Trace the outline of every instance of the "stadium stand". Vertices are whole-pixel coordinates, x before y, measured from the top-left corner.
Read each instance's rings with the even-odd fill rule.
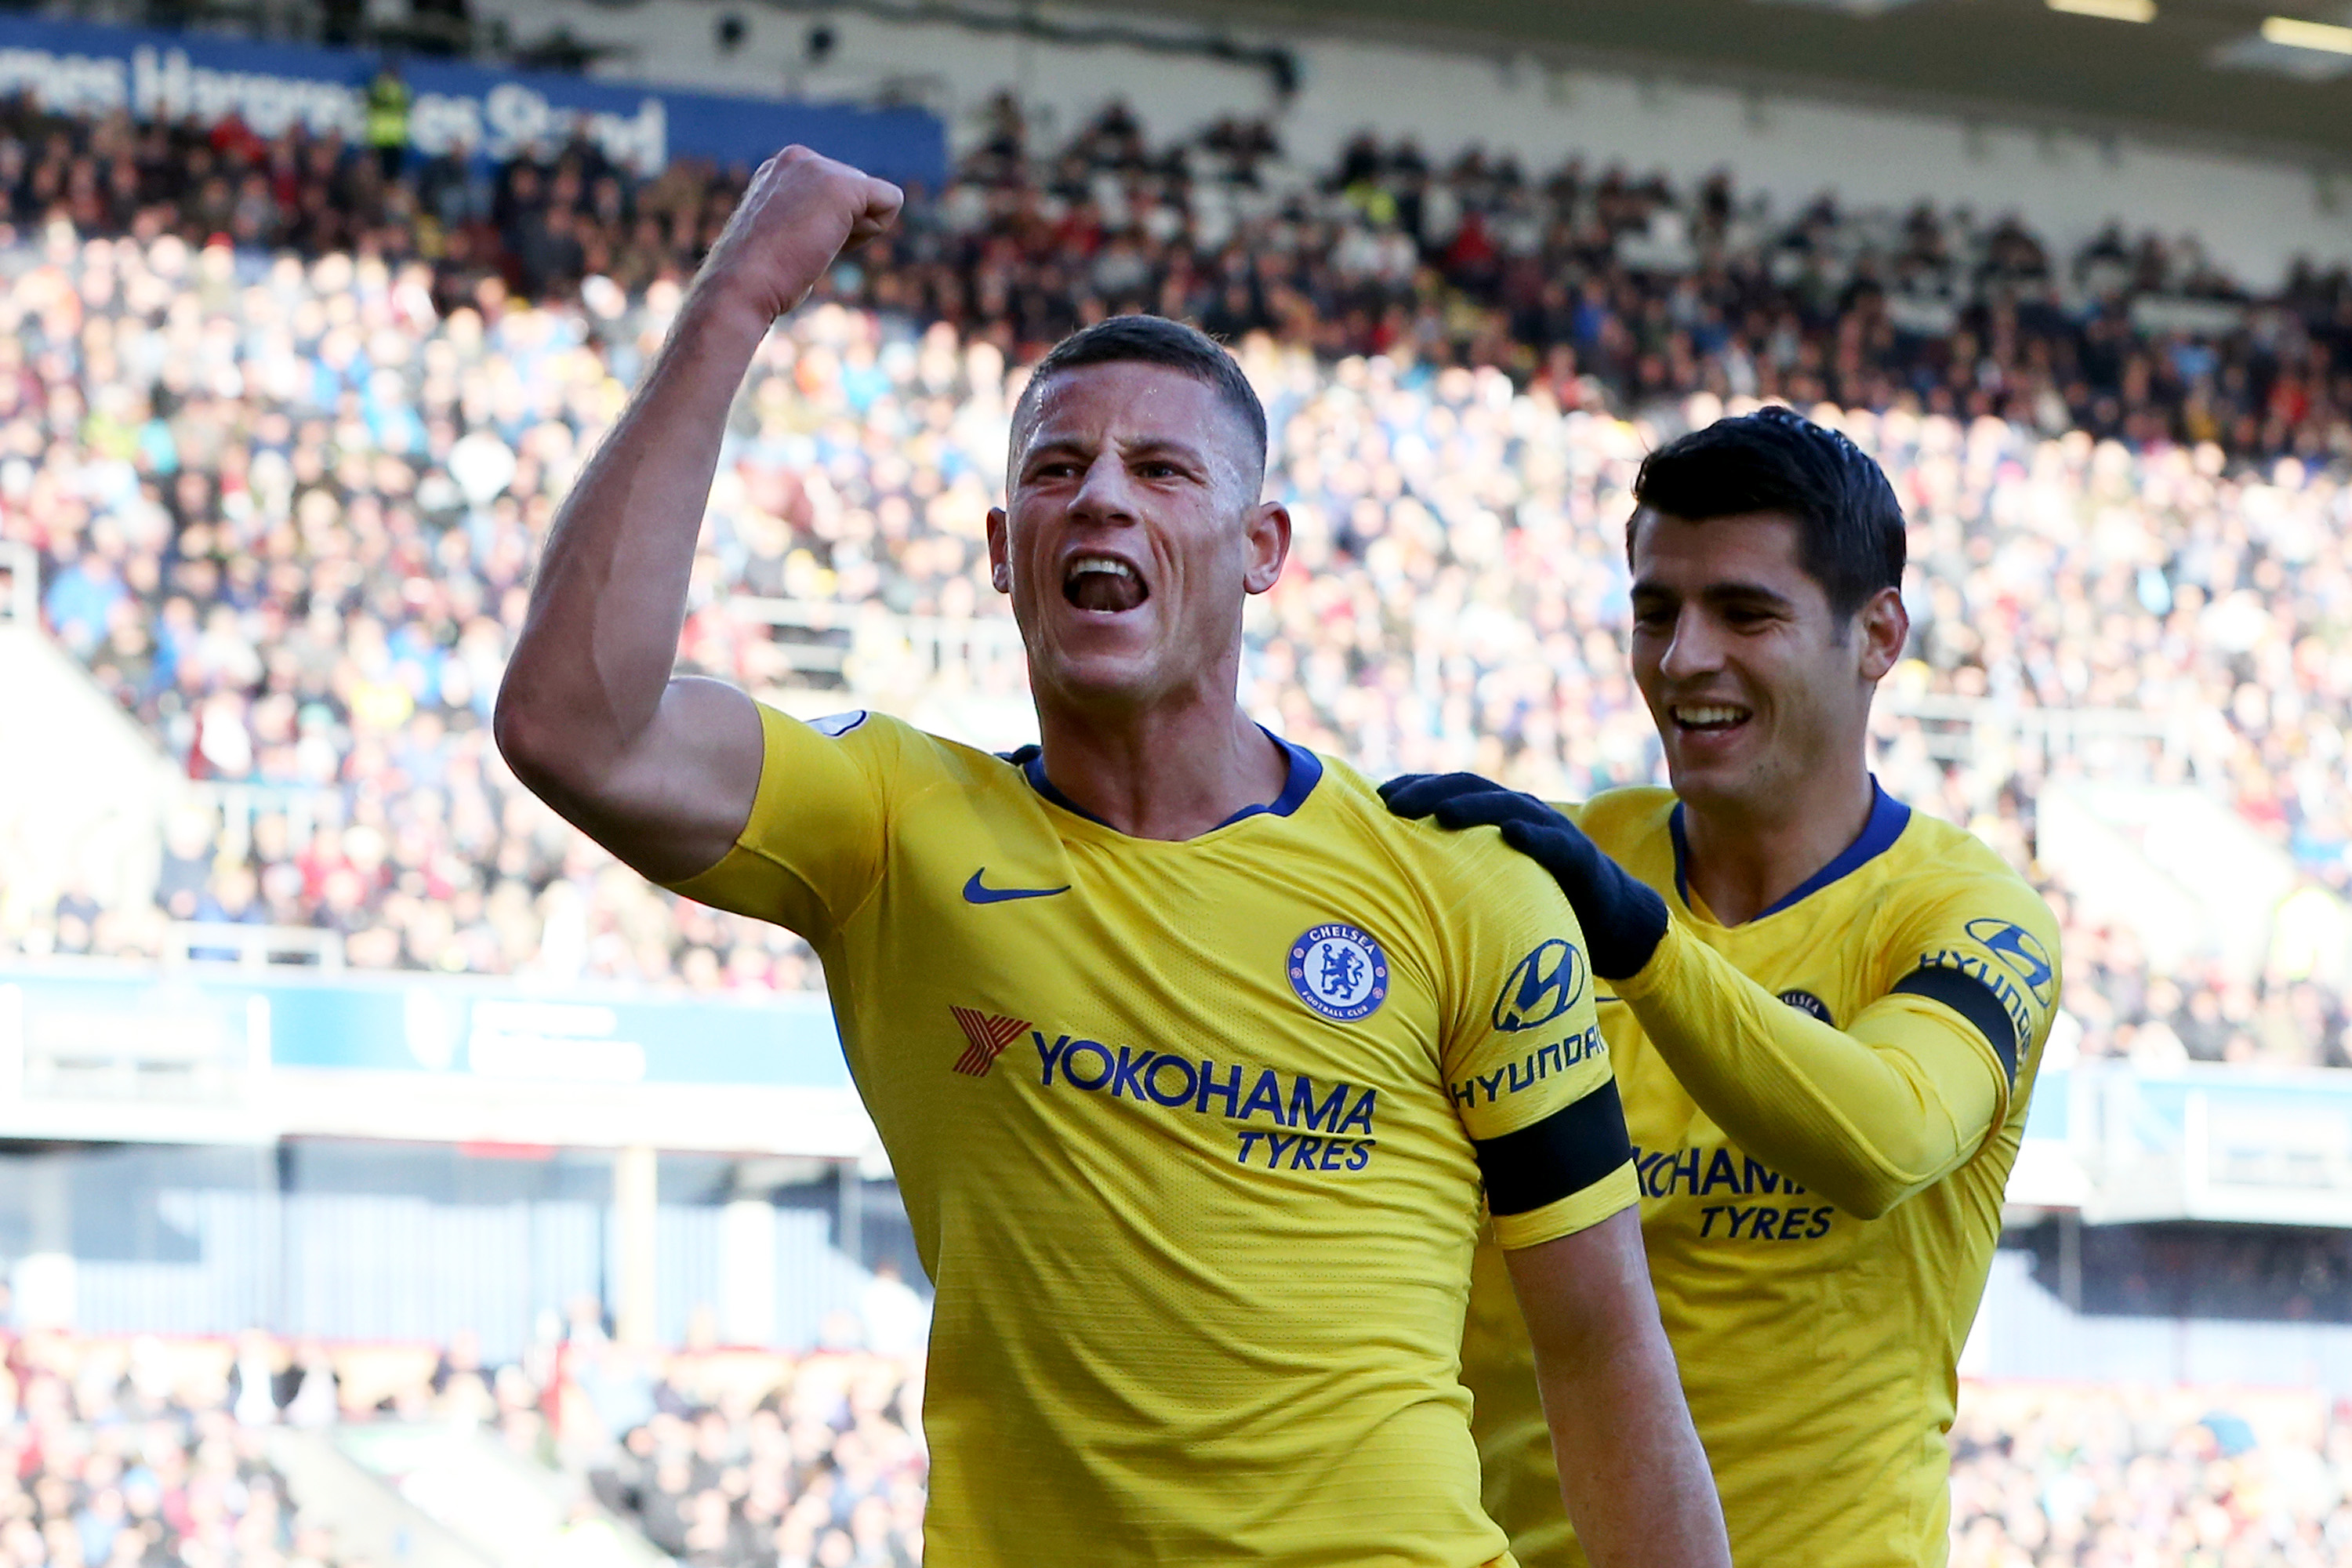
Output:
[[[1189,145],[1156,149],[1117,101],[1062,149],[1034,149],[1009,97],[950,185],[845,279],[845,300],[989,337],[1021,360],[1085,321],[1121,310],[1159,309],[1235,338],[1261,329],[1332,358],[1381,353],[1431,363],[1495,363],[1581,399],[1628,406],[1693,389],[1869,409],[1892,405],[2136,441],[2217,442],[2234,454],[2327,456],[2352,442],[2352,283],[2301,265],[2263,300],[2209,264],[2195,241],[2107,231],[2063,262],[2017,223],[1957,211],[1845,212],[1830,196],[1780,220],[1718,176],[1692,191],[1574,162],[1538,176],[1474,151],[1437,169],[1414,146],[1360,139],[1334,168],[1301,179],[1264,123],[1222,122]],[[469,297],[489,278],[532,299],[569,295],[592,276],[631,291],[664,276],[684,277],[722,225],[745,176],[682,162],[644,181],[582,139],[486,176],[452,155],[419,160],[392,182],[357,149],[295,129],[267,142],[233,118],[209,128],[52,116],[21,97],[1,117],[8,216],[20,229],[61,218],[85,237],[122,234],[317,256],[338,250],[431,263],[442,300]]]
[[[272,1442],[285,1433],[351,1432],[400,1425],[420,1432],[476,1428],[535,1466],[570,1477],[575,1495],[594,1500],[669,1560],[707,1568],[909,1568],[919,1560],[925,1459],[915,1416],[919,1369],[906,1358],[846,1349],[801,1354],[688,1350],[652,1358],[618,1351],[593,1331],[548,1344],[523,1361],[489,1365],[467,1345],[299,1345],[253,1333],[233,1341],[113,1340],[36,1332],[7,1344],[5,1465],[0,1465],[0,1552],[14,1568],[121,1568],[174,1563],[188,1568],[337,1568],[363,1560],[297,1501],[304,1489],[271,1465]],[[596,1555],[575,1543],[545,1558],[553,1563],[629,1562],[632,1556]],[[464,1531],[463,1510],[437,1503],[426,1515]]]
[[[2180,240],[2115,231],[2065,250],[1998,213],[1770,206],[1738,187],[1360,141],[1326,169],[1297,169],[1265,124],[1234,119],[1171,147],[1115,104],[1065,144],[1044,146],[1007,100],[942,187],[768,345],[737,408],[683,653],[804,713],[887,701],[996,745],[1023,739],[1017,643],[985,578],[981,532],[1024,363],[1070,326],[1133,308],[1192,316],[1234,342],[1274,416],[1273,484],[1298,520],[1297,566],[1252,619],[1252,705],[1287,734],[1382,771],[1473,766],[1561,797],[1654,775],[1655,742],[1623,669],[1621,526],[1634,464],[1654,440],[1761,398],[1785,398],[1844,428],[1887,465],[1913,520],[1915,644],[1882,702],[1880,774],[1897,795],[1969,826],[2037,876],[2064,922],[2068,1018],[2048,1065],[2352,1067],[2344,905],[2352,833],[2342,753],[2352,699],[2343,458],[2352,455],[2352,279],[2305,266],[2258,295]],[[152,900],[68,877],[0,825],[0,959],[91,955],[135,973],[291,945],[324,964],[707,991],[810,991],[822,975],[796,938],[651,891],[546,813],[504,771],[486,725],[527,574],[562,494],[660,337],[743,176],[683,162],[645,180],[579,141],[494,168],[416,154],[390,180],[374,151],[308,135],[55,114],[26,97],[0,103],[0,624],[37,621],[188,781],[164,826]],[[331,1568],[384,1559],[309,1498],[295,1436],[465,1432],[585,1496],[661,1555],[701,1568],[911,1568],[922,1552],[919,1325],[829,1327],[809,1354],[709,1348],[710,1245],[662,1253],[692,1348],[661,1352],[479,1308],[503,1345],[231,1341],[0,1333],[0,1568]],[[2352,1561],[2352,1416],[2343,1367],[2286,1334],[2347,1320],[2335,1232],[2178,1226],[2191,1239],[2024,1212],[1995,1279],[2006,1334],[2039,1334],[2063,1297],[2068,1331],[1997,1368],[2210,1380],[2301,1364],[2312,1391],[1971,1383],[1952,1439],[1955,1567]],[[2071,792],[2116,776],[2195,795],[2275,860],[2293,898],[2264,898],[2249,959],[2179,953],[2128,897],[2044,853]],[[202,1245],[378,1223],[301,1202],[285,1146]],[[2273,1124],[2298,1079],[2242,1074],[2273,1188],[2352,1186]],[[104,1302],[89,1269],[78,1321],[131,1321],[161,1290]],[[624,1562],[586,1531],[531,1562]],[[145,1226],[146,1188],[72,1183]],[[2081,1125],[2100,1074],[2044,1085]],[[51,1236],[7,1245],[88,1248],[63,1204]]]
[[[1004,648],[978,541],[1022,355],[1078,320],[1135,306],[1184,310],[1234,336],[1275,416],[1275,484],[1298,517],[1297,568],[1267,604],[1252,672],[1263,710],[1290,733],[1383,770],[1473,765],[1559,796],[1650,775],[1654,746],[1615,651],[1624,613],[1615,522],[1646,441],[1752,395],[1853,400],[1837,420],[1886,463],[1915,521],[1915,658],[1894,681],[1885,769],[1890,785],[2031,860],[2038,786],[2081,763],[2049,723],[2004,774],[1936,742],[1948,714],[2195,714],[2125,734],[2150,778],[2201,781],[2292,854],[2309,884],[2340,893],[2349,822],[2339,764],[2351,673],[2330,629],[2345,588],[2336,379],[2338,280],[2305,275],[2259,305],[2167,247],[2105,240],[2060,268],[2023,232],[1922,211],[1896,224],[1823,205],[1775,227],[1719,184],[1690,195],[1571,167],[1541,183],[1472,157],[1444,172],[1366,142],[1317,184],[1267,190],[1264,128],[1226,124],[1192,147],[1154,153],[1116,106],[1064,150],[1033,158],[1011,110],[892,250],[837,269],[833,298],[772,342],[746,395],[684,652],[754,689],[842,681],[841,635],[883,613]],[[68,952],[159,953],[169,921],[323,928],[359,966],[635,977],[700,987],[814,987],[814,960],[795,939],[649,892],[512,786],[483,724],[537,537],[677,305],[679,278],[728,210],[731,177],[681,170],[638,184],[581,144],[486,179],[423,163],[397,183],[337,143],[49,117],[16,100],[0,155],[15,222],[0,365],[0,530],[37,552],[46,624],[203,784],[167,836],[155,909],[108,907],[79,886],[16,894],[0,941]],[[2068,922],[2084,1054],[2344,1065],[2344,1005],[2324,966],[2150,965],[2137,932],[2093,910]],[[560,267],[533,261],[548,222],[588,236]],[[1569,300],[1522,297],[1535,278],[1580,279]]]
[[[910,1568],[919,1561],[925,1461],[911,1395],[919,1387],[899,1365],[868,1357],[841,1367],[815,1358],[796,1367],[788,1384],[711,1402],[693,1401],[667,1382],[655,1386],[655,1414],[618,1435],[618,1442],[588,1473],[597,1495],[673,1559],[720,1568],[816,1564],[820,1568]]]
[[[2038,1563],[2257,1563],[2311,1566],[2340,1561],[2352,1540],[2343,1481],[2352,1453],[2352,1424],[2316,1397],[2199,1388],[2120,1390],[2074,1385],[1979,1384],[1969,1387],[1953,1441],[1953,1568],[2004,1568]]]
[[[334,1568],[361,1560],[303,1508],[268,1457],[279,1433],[471,1426],[562,1477],[672,1560],[703,1568],[910,1568],[920,1560],[924,1454],[915,1419],[920,1369],[898,1357],[836,1348],[802,1354],[688,1349],[649,1357],[620,1352],[589,1329],[504,1364],[487,1364],[466,1345],[297,1345],[255,1333],[232,1341],[120,1340],[36,1333],[12,1339],[6,1358],[11,1463],[0,1467],[0,1549],[17,1568],[121,1568],[174,1562],[199,1568]],[[2256,1563],[2316,1568],[2352,1551],[2352,1417],[2317,1393],[2215,1386],[2125,1388],[2049,1383],[1970,1383],[1953,1435],[1953,1568],[2023,1568],[2033,1563]]]
[[[134,1346],[32,1335],[10,1340],[0,1391],[0,1557],[17,1568],[136,1568],[170,1563],[197,1568],[340,1568],[354,1560],[341,1552],[330,1529],[292,1504],[285,1478],[272,1465],[226,1344],[176,1356],[156,1341]]]

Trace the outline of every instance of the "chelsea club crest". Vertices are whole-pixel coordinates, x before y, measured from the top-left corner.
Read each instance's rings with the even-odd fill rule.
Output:
[[[1370,1015],[1385,1001],[1389,987],[1389,968],[1383,950],[1370,934],[1351,923],[1333,922],[1313,926],[1297,939],[1289,952],[1286,969],[1294,991],[1309,1008],[1336,1022],[1353,1022]]]

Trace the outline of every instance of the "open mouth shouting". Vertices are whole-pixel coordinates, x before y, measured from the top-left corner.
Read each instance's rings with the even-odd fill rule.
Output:
[[[1066,560],[1061,588],[1066,601],[1075,608],[1092,614],[1117,615],[1137,608],[1150,597],[1150,589],[1143,577],[1132,563],[1114,555],[1093,552],[1079,552]]]

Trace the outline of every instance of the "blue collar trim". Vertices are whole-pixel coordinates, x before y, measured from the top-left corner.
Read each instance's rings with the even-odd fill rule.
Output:
[[[1873,806],[1862,833],[1847,847],[1801,884],[1753,918],[1759,921],[1785,910],[1848,876],[1893,847],[1908,825],[1913,809],[1886,794],[1872,775]],[[1676,892],[1686,910],[1690,904],[1686,871],[1689,857],[1683,805],[1677,801],[1670,816],[1669,825],[1674,853]]]
[[[1249,805],[1218,824],[1213,832],[1258,814],[1291,816],[1304,803],[1323,776],[1323,763],[1313,752],[1277,736],[1261,725],[1260,730],[1286,752],[1289,763],[1284,788],[1273,802]],[[1020,769],[1034,790],[1049,803],[1114,832],[1118,830],[1067,796],[1047,778],[1040,747],[1033,744],[1002,755]]]

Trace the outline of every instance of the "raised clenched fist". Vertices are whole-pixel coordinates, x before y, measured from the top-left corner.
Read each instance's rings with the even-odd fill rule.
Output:
[[[762,164],[702,267],[701,286],[730,290],[774,318],[797,306],[839,254],[858,247],[891,226],[905,198],[900,187],[796,144],[783,149]]]

